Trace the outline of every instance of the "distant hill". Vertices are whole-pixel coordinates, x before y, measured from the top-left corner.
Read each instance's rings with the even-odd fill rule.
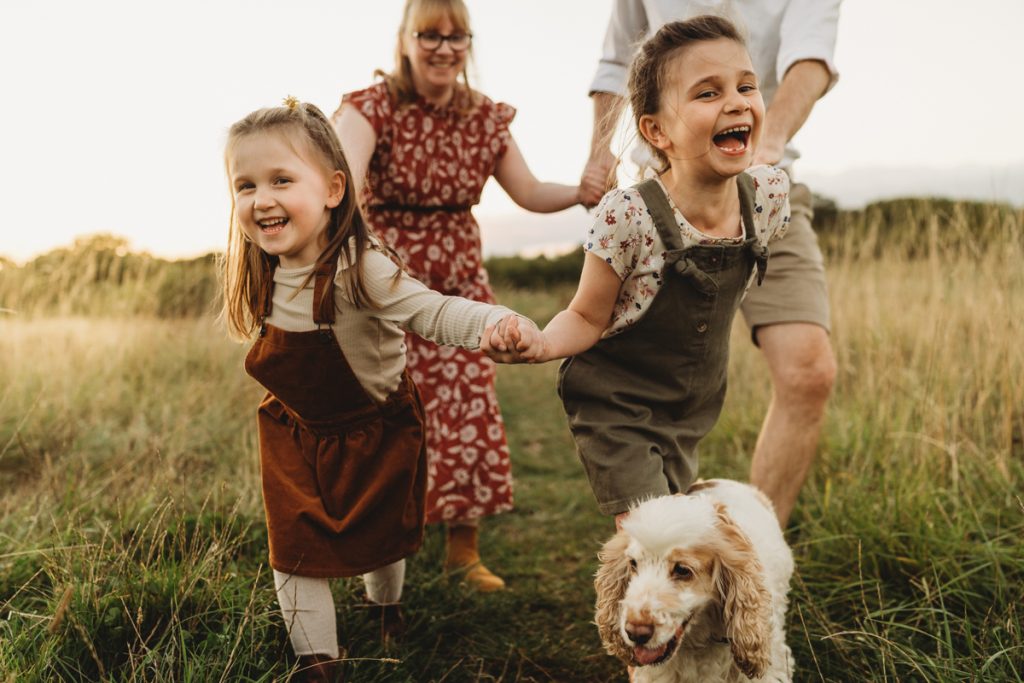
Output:
[[[971,166],[959,168],[939,169],[916,167],[868,168],[855,169],[835,174],[799,173],[798,178],[809,185],[816,194],[833,198],[842,209],[856,209],[881,200],[908,197],[939,197],[957,200],[1006,203],[1019,207],[1024,206],[1024,163],[1000,167]]]
[[[864,168],[836,174],[798,173],[798,179],[808,184],[820,200],[832,200],[837,208],[845,210],[862,209],[873,203],[906,198],[935,198],[1005,204],[1024,208],[1024,163],[997,168],[969,167],[955,169],[901,168]],[[577,206],[569,210],[553,214],[536,214],[523,211],[502,214],[475,212],[483,233],[484,256],[541,255],[554,256],[571,250],[584,240],[594,216]]]

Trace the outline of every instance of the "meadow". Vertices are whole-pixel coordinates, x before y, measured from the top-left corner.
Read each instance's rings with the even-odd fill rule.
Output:
[[[293,664],[267,565],[253,418],[262,391],[241,369],[246,347],[230,342],[212,312],[216,280],[211,257],[172,264],[130,252],[116,238],[95,237],[22,266],[0,262],[0,681],[285,681]],[[823,217],[839,372],[818,457],[786,532],[796,558],[788,631],[800,681],[1022,681],[1024,672],[1024,214],[1004,207],[922,200],[889,203]],[[597,548],[612,532],[612,522],[599,514],[580,470],[554,388],[556,364],[500,368],[498,385],[513,455],[517,509],[485,525],[482,542],[488,563],[509,581],[507,592],[478,595],[442,573],[442,531],[429,528],[424,547],[410,562],[404,599],[409,633],[399,646],[385,651],[359,603],[360,581],[334,581],[340,637],[347,649],[347,681],[625,682],[624,667],[603,653],[592,620]],[[730,391],[722,418],[701,447],[702,475],[743,479],[771,391],[766,370],[741,322],[733,332]],[[572,297],[563,264],[492,263],[500,300],[544,322]]]

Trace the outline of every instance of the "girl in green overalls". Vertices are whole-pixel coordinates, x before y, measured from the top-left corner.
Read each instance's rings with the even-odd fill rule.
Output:
[[[257,110],[230,128],[225,156],[232,197],[230,240],[224,261],[225,315],[231,331],[238,338],[257,337],[245,361],[246,371],[269,390],[258,409],[261,478],[276,591],[303,676],[308,680],[334,680],[339,653],[334,607],[327,578],[363,575],[371,615],[378,618],[384,639],[401,631],[400,600],[407,556],[419,549],[424,531],[426,468],[422,405],[405,368],[405,329],[438,343],[476,349],[489,329],[513,313],[509,309],[438,294],[405,274],[365,225],[359,212],[348,166],[331,125],[319,109],[289,97],[284,107]],[[494,345],[502,349],[502,339],[495,333]]]
[[[645,498],[685,491],[697,475],[696,445],[718,419],[725,393],[729,335],[734,315],[751,278],[760,281],[767,264],[767,243],[783,233],[789,218],[787,175],[769,166],[750,167],[766,110],[741,35],[730,22],[718,17],[706,16],[668,24],[642,46],[629,72],[629,98],[639,133],[660,163],[659,173],[633,188],[611,190],[598,206],[585,245],[586,254],[578,291],[567,309],[554,317],[537,343],[518,341],[516,358],[534,362],[567,357],[559,374],[559,390],[577,447],[601,511],[621,517],[631,505]],[[514,323],[507,331],[505,342],[517,342]]]

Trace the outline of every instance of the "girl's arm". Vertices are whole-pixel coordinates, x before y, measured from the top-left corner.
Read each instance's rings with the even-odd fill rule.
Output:
[[[556,212],[570,207],[578,203],[586,203],[589,207],[596,203],[601,197],[581,196],[581,187],[539,181],[530,170],[515,140],[510,137],[505,152],[498,161],[494,175],[501,186],[515,203],[530,211],[545,213]]]
[[[362,188],[367,170],[376,145],[376,134],[370,122],[353,106],[345,103],[333,120],[333,124],[342,146],[343,151],[348,162],[353,177],[348,179],[353,185],[357,198],[362,198]]]
[[[587,350],[597,342],[609,325],[622,282],[611,266],[599,257],[587,252],[577,292],[567,309],[557,314],[544,329],[537,359],[531,358],[530,349],[522,350],[522,355],[529,360],[545,361],[570,356]]]
[[[433,290],[404,272],[386,255],[377,248],[368,248],[363,252],[361,262],[365,288],[374,306],[367,315],[395,324],[406,331],[412,332],[437,344],[455,346],[475,350],[480,347],[482,333],[515,312],[506,307],[478,302],[455,296],[447,296]],[[352,257],[348,257],[345,266],[351,268]],[[494,345],[499,350],[504,350],[502,342]]]

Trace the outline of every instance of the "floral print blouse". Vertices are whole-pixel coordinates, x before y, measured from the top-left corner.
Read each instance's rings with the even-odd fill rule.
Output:
[[[595,219],[584,244],[585,250],[599,257],[611,266],[622,281],[610,324],[602,336],[607,337],[623,331],[641,319],[661,287],[666,248],[643,199],[634,188],[618,188],[607,193],[595,209]],[[710,237],[691,225],[669,197],[681,234],[683,247],[705,244],[739,243],[750,233],[763,243],[780,238],[786,230],[790,217],[788,198],[789,180],[785,172],[777,168],[763,165],[753,167],[746,172],[753,178],[755,190],[754,211],[754,226],[743,226],[743,237]]]

